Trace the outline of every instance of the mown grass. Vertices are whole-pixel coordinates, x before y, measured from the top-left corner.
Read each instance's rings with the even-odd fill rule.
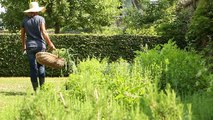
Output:
[[[29,93],[29,94],[34,93],[34,92],[31,85],[30,78],[28,77],[0,77],[0,115],[4,109],[10,106],[16,106],[14,105],[19,104],[20,101],[23,101],[24,97]],[[46,83],[54,83],[55,87],[58,87],[65,82],[67,78],[63,77],[59,78],[46,78]]]

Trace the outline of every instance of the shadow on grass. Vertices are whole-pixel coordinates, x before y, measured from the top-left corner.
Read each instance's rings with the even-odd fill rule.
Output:
[[[0,91],[0,94],[6,96],[26,96],[27,95],[26,92],[20,92],[6,91]]]

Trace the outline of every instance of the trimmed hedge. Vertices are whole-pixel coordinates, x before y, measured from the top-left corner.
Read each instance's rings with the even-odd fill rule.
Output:
[[[114,61],[122,57],[130,62],[134,57],[134,51],[140,50],[143,45],[147,44],[151,48],[158,44],[162,44],[166,42],[165,40],[162,40],[162,38],[150,36],[123,35],[108,36],[102,35],[50,35],[50,37],[57,48],[72,48],[71,52],[74,56],[75,60],[83,60],[89,57],[97,57],[101,59],[107,57],[110,61]],[[21,54],[21,43],[20,36],[17,34],[9,35],[0,35],[0,54],[1,52],[0,61],[0,77],[13,76],[29,76],[29,65],[26,56]],[[54,70],[47,67],[47,76],[61,76],[61,70]],[[69,73],[64,72],[64,75],[68,75]]]

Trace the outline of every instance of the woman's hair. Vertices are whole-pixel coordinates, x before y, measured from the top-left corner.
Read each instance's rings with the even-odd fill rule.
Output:
[[[38,15],[38,12],[30,12],[26,14],[30,17],[34,17],[32,16]]]

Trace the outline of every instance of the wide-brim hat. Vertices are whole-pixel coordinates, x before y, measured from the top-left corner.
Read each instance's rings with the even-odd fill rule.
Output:
[[[34,12],[41,12],[39,11],[44,12],[45,11],[45,7],[39,7],[39,6],[38,2],[31,2],[29,5],[29,9],[28,9],[24,11],[25,13]]]

